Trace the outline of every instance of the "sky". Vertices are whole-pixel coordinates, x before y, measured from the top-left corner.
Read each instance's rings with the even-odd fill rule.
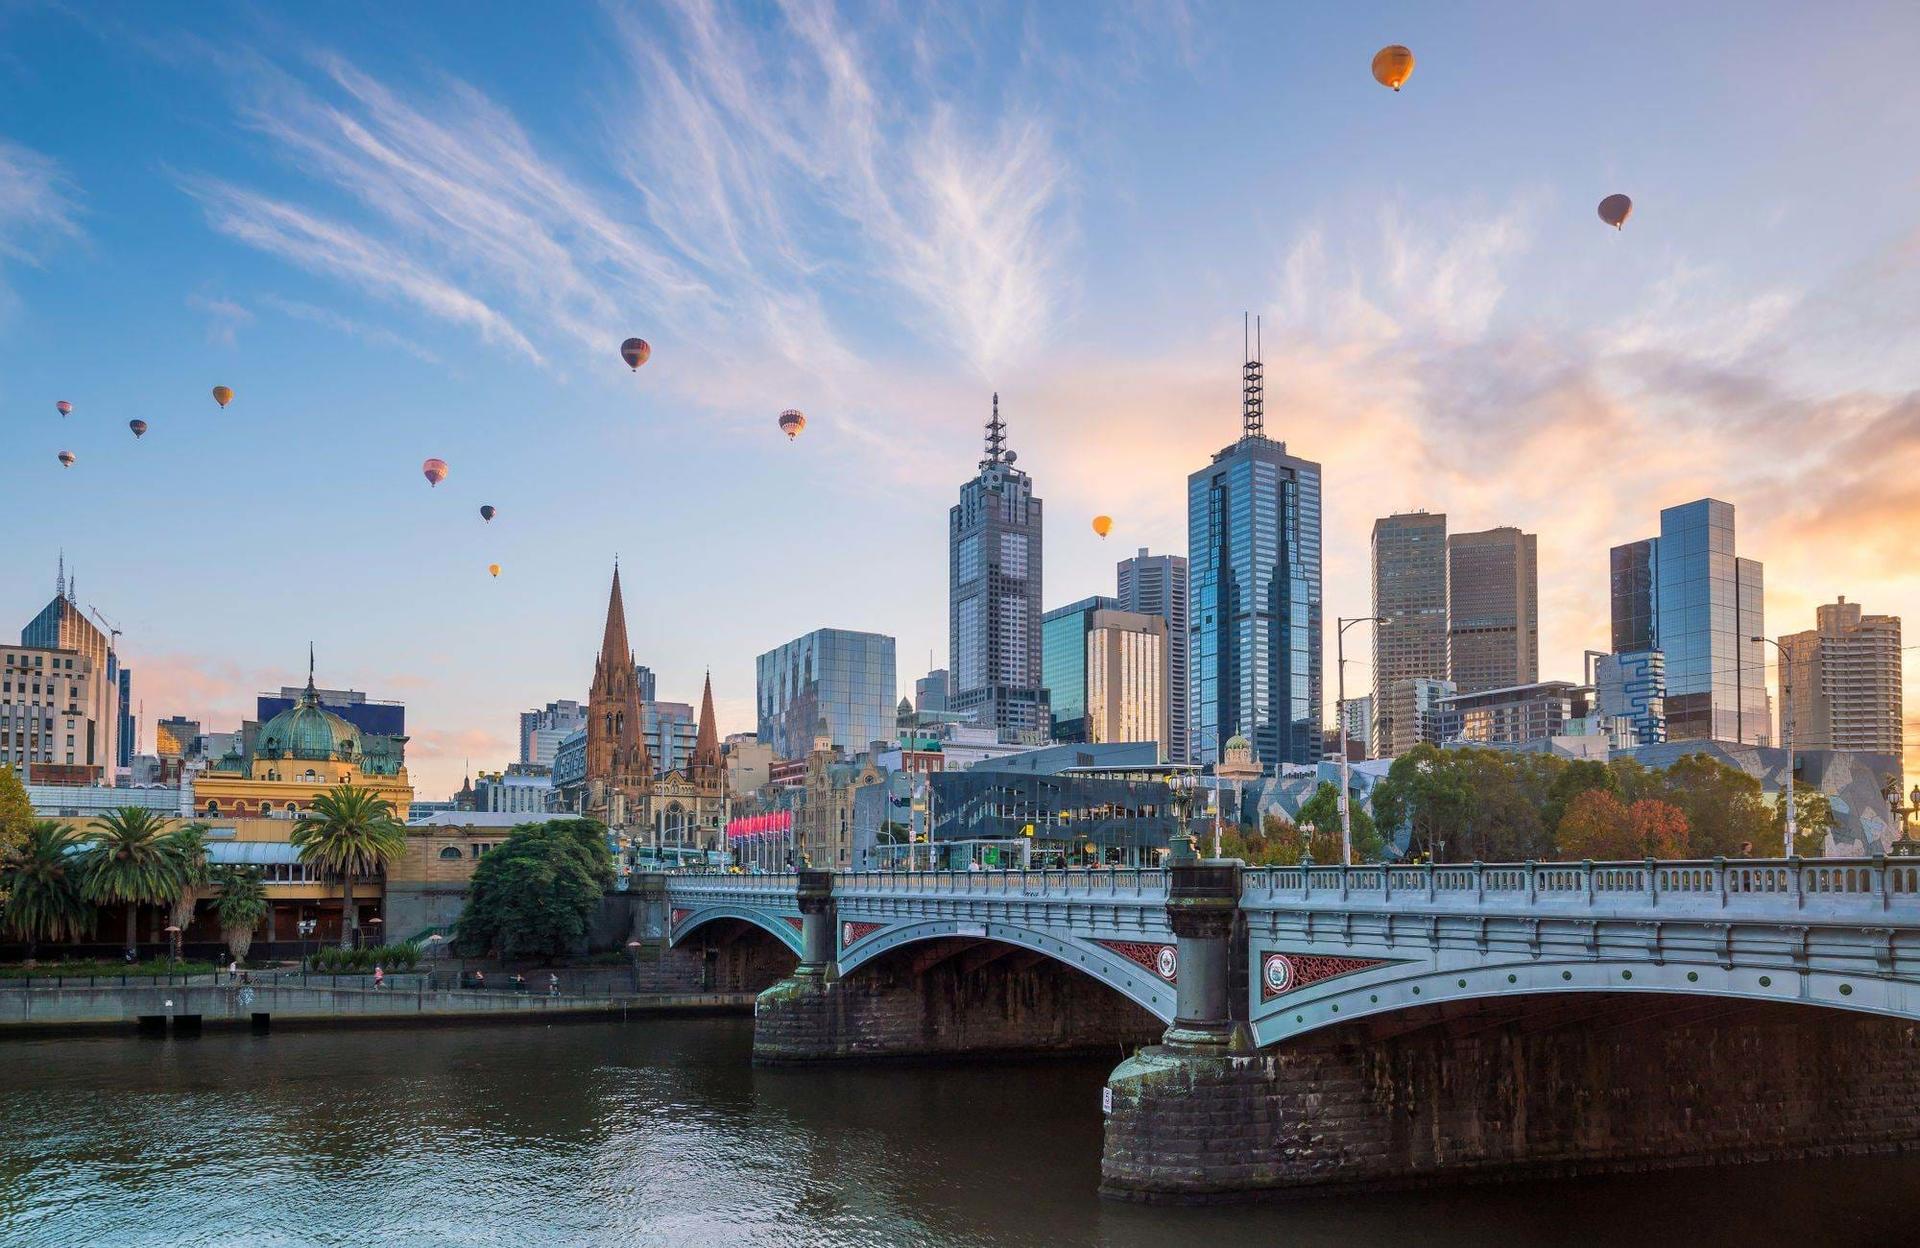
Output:
[[[311,641],[321,683],[407,702],[415,786],[429,798],[515,756],[518,711],[586,692],[617,555],[635,654],[658,673],[659,697],[694,701],[710,668],[723,732],[752,730],[754,656],[818,626],[895,635],[901,688],[947,655],[946,510],[974,469],[993,392],[1047,509],[1045,604],[1113,590],[1114,562],[1139,548],[1185,553],[1185,477],[1237,435],[1243,312],[1263,317],[1268,433],[1325,467],[1326,619],[1367,613],[1370,522],[1397,509],[1444,511],[1455,531],[1513,523],[1539,535],[1543,678],[1580,678],[1582,651],[1607,646],[1607,547],[1657,533],[1659,508],[1711,494],[1737,506],[1739,553],[1765,562],[1769,633],[1812,627],[1814,606],[1842,594],[1873,611],[1920,617],[1915,481],[1920,454],[1920,79],[1890,71],[1920,53],[1920,11],[1903,4],[1027,4],[773,3],[0,6],[0,529],[7,537],[0,617],[26,621],[51,594],[62,550],[83,602],[115,621],[145,720],[181,713],[230,730],[261,691],[300,681]],[[1418,67],[1398,95],[1371,80],[1370,57],[1388,42],[1412,47]],[[1636,205],[1623,232],[1604,227],[1594,205],[1620,191]],[[638,374],[617,358],[630,334],[654,346]],[[794,406],[810,423],[790,444],[774,421]],[[1350,692],[1369,684],[1364,642],[1347,668]],[[452,466],[437,489],[419,475],[428,455]]]

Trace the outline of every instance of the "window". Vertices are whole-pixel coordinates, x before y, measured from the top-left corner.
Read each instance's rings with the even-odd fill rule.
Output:
[[[438,856],[441,860],[456,861],[460,860],[462,856],[458,847],[450,845],[441,849]]]

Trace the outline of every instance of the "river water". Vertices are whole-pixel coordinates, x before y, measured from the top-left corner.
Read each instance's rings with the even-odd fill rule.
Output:
[[[1829,1245],[1912,1243],[1920,1213],[1920,1156],[1824,1161],[1381,1196],[1328,1197],[1264,1206],[1161,1209],[1102,1202],[1095,1194],[1100,1146],[1099,1088],[1113,1060],[784,1071],[751,1068],[749,1020],[718,1019],[451,1029],[214,1034],[196,1040],[56,1039],[0,1043],[0,1245],[26,1245],[751,1245],[1076,1246],[1381,1245]]]

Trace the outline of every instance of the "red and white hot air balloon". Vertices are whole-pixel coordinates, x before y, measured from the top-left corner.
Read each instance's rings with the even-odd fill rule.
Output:
[[[422,471],[430,486],[436,486],[447,477],[449,469],[447,464],[444,460],[437,458],[427,458],[422,465]]]
[[[73,404],[65,400],[59,400],[55,405],[57,410],[62,417],[68,416],[73,409]]]

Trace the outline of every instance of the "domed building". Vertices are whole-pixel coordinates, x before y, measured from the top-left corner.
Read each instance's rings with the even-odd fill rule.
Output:
[[[195,779],[195,812],[202,817],[298,817],[318,794],[341,783],[372,789],[394,806],[395,818],[405,821],[413,795],[404,764],[404,738],[362,733],[360,728],[321,705],[311,669],[308,684],[293,705],[259,726],[245,755],[232,750]]]

